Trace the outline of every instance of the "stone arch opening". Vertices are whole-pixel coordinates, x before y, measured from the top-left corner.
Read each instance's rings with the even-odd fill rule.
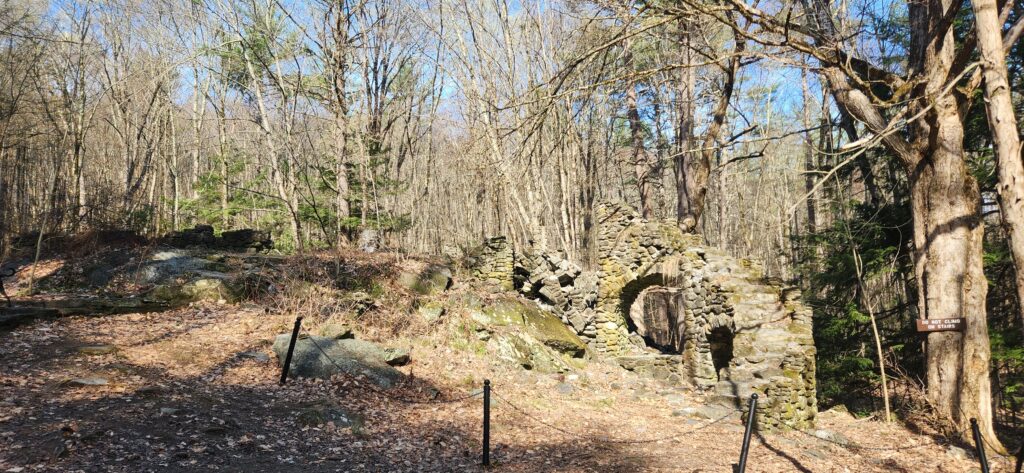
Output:
[[[630,307],[627,319],[629,331],[642,337],[646,345],[667,354],[677,354],[681,353],[688,335],[684,322],[685,315],[681,290],[674,288],[659,286],[648,286],[639,294]]]
[[[621,293],[619,307],[625,321],[628,333],[641,337],[645,346],[657,349],[665,354],[678,354],[682,353],[688,334],[686,329],[684,301],[681,289],[666,285],[666,279],[661,273],[654,273],[637,279],[625,285]]]
[[[734,332],[727,326],[719,326],[711,330],[707,337],[709,346],[712,364],[718,380],[728,379],[728,369],[733,359],[733,352]]]

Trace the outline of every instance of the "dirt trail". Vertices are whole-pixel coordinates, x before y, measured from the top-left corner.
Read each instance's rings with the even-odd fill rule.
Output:
[[[481,405],[478,397],[457,404],[413,405],[383,399],[347,381],[295,381],[284,387],[277,386],[278,368],[267,343],[274,334],[289,330],[291,317],[268,315],[261,307],[208,304],[158,313],[65,318],[30,323],[0,334],[0,471],[111,471],[479,471]],[[726,472],[736,460],[743,432],[738,414],[707,427],[709,421],[687,417],[686,408],[700,405],[700,397],[688,391],[668,390],[612,367],[594,362],[576,377],[562,378],[508,369],[473,351],[453,349],[437,339],[409,340],[414,362],[404,369],[417,377],[416,387],[431,386],[448,395],[473,393],[487,376],[495,381],[495,394],[516,404],[520,412],[495,397],[492,432],[494,471],[645,471]],[[750,472],[967,472],[977,468],[972,460],[951,455],[944,446],[932,445],[902,452],[857,451],[796,433],[756,437],[748,464]],[[819,425],[860,446],[927,445],[937,439],[897,426],[826,415]],[[704,427],[677,439],[646,443],[607,443],[607,439],[632,440],[677,436]],[[426,389],[407,388],[398,392],[405,397],[426,397]],[[996,458],[994,471],[1010,471],[1007,462]]]

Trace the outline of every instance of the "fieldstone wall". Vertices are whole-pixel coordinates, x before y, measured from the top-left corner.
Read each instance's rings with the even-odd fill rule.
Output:
[[[485,246],[496,258],[494,263],[482,260],[476,265],[478,277],[510,284],[560,317],[595,352],[613,360],[624,368],[674,383],[684,383],[712,391],[712,402],[739,408],[753,392],[761,394],[759,422],[760,428],[812,427],[816,413],[815,356],[810,309],[801,304],[799,291],[765,279],[762,268],[748,260],[737,259],[705,246],[699,236],[682,232],[672,221],[647,221],[628,206],[607,204],[598,208],[598,271],[584,271],[558,254],[531,248],[513,256],[506,244],[498,250],[492,238]]]
[[[470,255],[466,257],[466,265],[472,269],[474,279],[484,283],[495,292],[504,291],[509,291],[513,289],[513,274],[514,252],[506,237],[500,236],[487,239],[482,246],[478,248]]]

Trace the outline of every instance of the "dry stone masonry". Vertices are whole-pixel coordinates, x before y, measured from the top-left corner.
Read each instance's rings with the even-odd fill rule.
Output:
[[[466,257],[466,264],[473,268],[473,274],[474,278],[485,283],[491,288],[497,291],[503,290],[507,291],[513,289],[513,268],[514,256],[512,248],[505,237],[498,236],[488,239],[470,255]]]
[[[761,394],[760,428],[812,427],[816,416],[815,349],[813,345],[811,311],[801,303],[799,290],[766,280],[760,266],[704,246],[700,236],[684,233],[672,221],[647,221],[627,206],[604,204],[598,210],[598,270],[586,271],[559,254],[531,248],[515,254],[504,238],[489,239],[473,262],[476,277],[504,290],[512,287],[554,313],[587,344],[589,351],[614,361],[624,368],[672,383],[688,384],[711,391],[711,402],[737,408],[754,392]]]

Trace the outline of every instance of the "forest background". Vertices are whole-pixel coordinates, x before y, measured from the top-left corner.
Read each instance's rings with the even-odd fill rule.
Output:
[[[283,253],[334,250],[373,233],[392,251],[450,255],[495,235],[507,235],[516,247],[539,245],[593,268],[595,208],[602,201],[627,201],[649,218],[671,219],[723,250],[764,263],[768,276],[801,286],[814,309],[820,404],[843,404],[863,414],[879,411],[888,397],[896,411],[922,408],[921,398],[956,424],[976,416],[1015,428],[1024,396],[1024,342],[1019,301],[1024,278],[1013,262],[1024,262],[1024,175],[1020,149],[1024,56],[1024,5],[1017,1],[723,1],[281,0],[0,0],[0,261],[19,243],[50,235],[124,228],[155,236],[205,223],[222,231],[246,226],[271,231]],[[926,337],[915,332],[915,319],[964,315],[975,331]],[[949,381],[935,368],[951,360],[989,382]]]

